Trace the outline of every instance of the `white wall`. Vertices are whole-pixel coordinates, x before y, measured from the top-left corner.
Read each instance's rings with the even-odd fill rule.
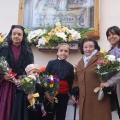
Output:
[[[119,15],[120,7],[120,0],[100,0],[100,40],[99,38],[98,42],[101,47],[101,49],[107,49],[107,51],[110,47],[109,43],[107,41],[105,33],[106,33],[107,28],[111,26],[116,25],[120,27],[120,13]],[[9,30],[12,24],[17,24],[18,20],[18,12],[19,0],[0,0],[0,32],[7,33]],[[34,53],[35,58],[35,62],[41,66],[46,66],[46,65],[48,61],[56,58],[56,53],[50,52],[41,52],[36,49],[38,48],[33,47],[32,49]],[[79,61],[81,57],[81,56],[80,52],[74,52],[76,53],[71,53],[69,57],[68,56],[68,61],[72,63],[73,64]],[[72,114],[70,111],[73,111],[73,107],[72,106],[68,106],[68,109],[71,109],[67,114],[71,113]],[[68,120],[70,120],[70,118],[71,117],[71,120],[73,119],[71,116],[70,116],[66,117],[69,118]],[[77,114],[77,120],[78,118],[78,112]],[[116,118],[113,120],[117,120]]]
[[[107,41],[105,33],[106,33],[107,28],[111,26],[116,25],[120,27],[120,16],[119,12],[120,10],[119,4],[120,6],[120,0],[100,0],[100,40],[99,38],[98,42],[101,47],[101,49],[107,49],[107,51],[110,47],[109,43]],[[1,4],[0,11],[0,32],[7,33],[9,30],[12,24],[17,24],[18,20],[18,10],[19,0],[0,0],[0,6]],[[55,59],[56,57],[56,53],[54,52],[41,52],[36,49],[38,48],[33,47],[32,49],[34,53],[35,58],[35,62],[41,66],[46,66],[47,62],[52,59]],[[81,55],[79,51],[78,52],[72,53],[70,55],[67,60],[73,64],[79,61],[81,57]]]
[[[18,22],[18,12],[19,0],[0,0],[0,32],[5,33],[7,33],[10,29],[11,25],[19,23]]]

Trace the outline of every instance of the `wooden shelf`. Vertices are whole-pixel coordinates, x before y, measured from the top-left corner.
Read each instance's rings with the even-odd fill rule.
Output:
[[[43,48],[39,48],[37,49],[41,52],[57,52],[57,49],[51,49]],[[76,49],[74,50],[75,49],[70,49],[70,53],[73,52],[71,53],[76,52],[80,49]]]

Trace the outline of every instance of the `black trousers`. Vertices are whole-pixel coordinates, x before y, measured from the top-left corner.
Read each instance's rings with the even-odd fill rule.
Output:
[[[54,107],[53,105],[49,103],[49,105],[46,101],[46,109],[47,113],[46,120],[54,120],[55,114],[56,116],[56,120],[65,120],[67,107],[69,97],[68,94],[59,94],[56,96],[58,100],[58,103],[54,103]]]
[[[42,118],[42,114],[41,110],[34,111],[30,110],[28,110],[28,120],[45,120],[43,116]]]

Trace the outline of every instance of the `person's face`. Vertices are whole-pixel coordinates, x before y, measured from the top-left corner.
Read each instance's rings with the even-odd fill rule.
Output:
[[[92,41],[88,41],[83,44],[83,49],[84,53],[86,56],[90,56],[95,49],[94,43]]]
[[[39,77],[40,71],[37,69],[32,69],[34,70],[30,70],[27,74],[28,75],[34,75],[36,78],[37,80]]]
[[[110,33],[112,32],[109,32],[108,37],[109,38],[107,38],[110,44],[114,47],[117,45],[120,39],[120,36],[118,35],[114,32]]]
[[[61,58],[59,59],[64,60],[68,57],[69,53],[69,48],[66,46],[61,46],[58,50],[57,54],[58,58]]]
[[[12,31],[11,39],[12,39],[14,45],[19,46],[21,44],[23,37],[23,31],[19,28],[14,28]]]

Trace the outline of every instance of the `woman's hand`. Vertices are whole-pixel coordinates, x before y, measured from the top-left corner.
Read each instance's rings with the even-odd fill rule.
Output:
[[[14,76],[13,76],[9,74],[5,74],[4,76],[4,80],[9,81],[13,83],[14,83]]]
[[[42,113],[42,117],[46,116],[47,113],[46,112],[43,108],[41,111]]]
[[[107,87],[111,86],[110,85],[110,83],[106,82],[105,83],[101,83],[100,86],[100,88]]]
[[[78,98],[77,101],[74,95],[72,95],[72,99],[75,104],[79,103],[78,102]]]

